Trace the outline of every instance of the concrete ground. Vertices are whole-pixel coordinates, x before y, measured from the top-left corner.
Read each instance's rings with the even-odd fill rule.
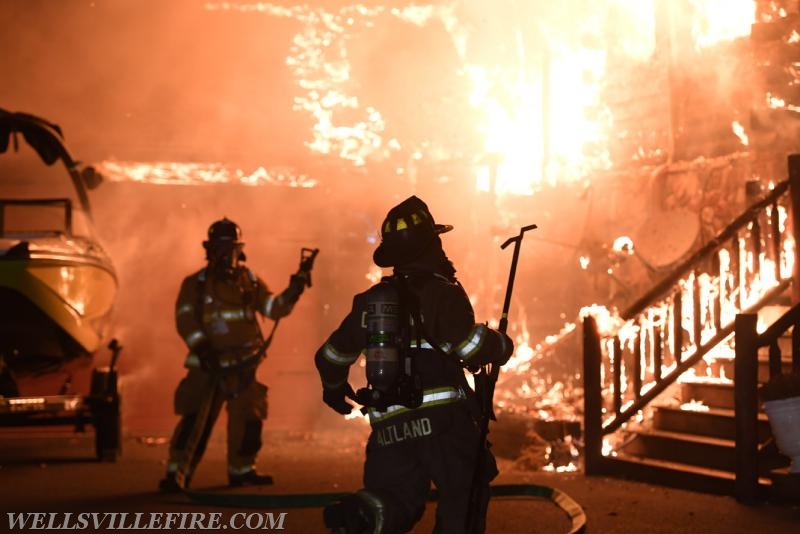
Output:
[[[263,513],[267,510],[222,508],[197,505],[182,495],[164,495],[155,490],[163,471],[167,447],[165,435],[131,435],[125,438],[123,454],[116,463],[99,463],[93,460],[92,435],[4,429],[0,438],[0,531],[8,531],[8,513],[30,512],[51,513],[112,512],[133,514],[167,512],[220,512],[223,525],[236,513]],[[745,506],[728,497],[703,494],[602,477],[588,477],[578,472],[561,474],[517,469],[513,460],[501,457],[498,484],[526,483],[554,487],[566,493],[584,509],[587,519],[586,532],[606,534],[621,533],[736,533],[767,532],[771,534],[800,532],[800,507],[768,504]],[[355,425],[350,432],[331,430],[303,433],[265,429],[265,446],[259,460],[259,471],[274,474],[277,484],[270,488],[227,490],[224,457],[224,432],[217,430],[193,482],[193,489],[225,493],[323,493],[356,490],[359,486],[366,426]],[[567,514],[550,500],[539,498],[509,498],[492,500],[488,522],[489,533],[566,533],[572,528]],[[269,509],[274,515],[285,511],[283,527],[286,532],[305,533],[324,532],[320,508]],[[413,532],[430,532],[433,525],[433,503]]]

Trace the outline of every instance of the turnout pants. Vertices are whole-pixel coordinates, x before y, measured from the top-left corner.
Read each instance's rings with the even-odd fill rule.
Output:
[[[267,387],[253,379],[237,396],[226,401],[226,408],[228,416],[227,433],[227,458],[229,473],[241,473],[247,471],[254,465],[257,454],[262,446],[261,435],[262,425],[268,414]],[[175,393],[174,402],[175,413],[181,417],[170,441],[169,466],[175,466],[184,459],[186,443],[192,430],[197,413],[208,391],[211,375],[199,369],[190,369],[187,375],[181,381]]]
[[[433,427],[431,435],[415,437],[402,434],[402,422],[396,423],[393,430],[388,425],[374,428],[367,446],[364,474],[364,489],[361,493],[382,518],[381,533],[394,534],[409,532],[423,514],[432,481],[439,492],[434,533],[440,534],[461,534],[465,532],[469,500],[479,449],[480,432],[465,403],[455,405],[418,410],[416,417],[428,415]],[[493,455],[488,451],[482,455],[484,477],[481,483],[487,486],[498,473]],[[385,443],[394,436],[393,444],[381,445],[377,437],[378,432],[382,434],[381,442]],[[483,505],[482,513],[484,518],[488,499]]]

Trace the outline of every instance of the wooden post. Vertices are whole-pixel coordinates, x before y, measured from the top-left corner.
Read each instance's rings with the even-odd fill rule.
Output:
[[[800,244],[800,154],[790,154],[788,158],[789,186],[789,191],[791,206],[792,233],[797,248],[799,242]],[[795,257],[793,268],[792,301],[793,305],[800,303],[800,261]]]
[[[614,336],[612,344],[612,365],[613,401],[613,407],[615,415],[619,415],[622,410],[622,385],[623,381],[622,372],[622,348],[619,336]]]
[[[642,387],[642,374],[643,370],[642,359],[642,352],[641,347],[644,337],[642,331],[643,330],[641,325],[635,339],[634,350],[634,359],[633,366],[634,366],[633,377],[634,397],[636,401],[641,397]]]
[[[699,350],[702,345],[702,304],[700,296],[700,285],[698,277],[698,271],[696,268],[693,272],[692,307],[693,319],[693,335],[694,343],[698,350]]]
[[[757,355],[758,347],[757,314],[738,314],[735,319],[734,402],[735,412],[735,495],[737,500],[744,503],[752,503],[756,501],[758,490],[758,446],[757,423],[758,402],[757,391]]]
[[[673,303],[673,308],[672,315],[673,323],[672,327],[673,331],[673,345],[672,349],[674,362],[680,364],[682,360],[683,336],[683,323],[682,325],[683,315],[682,292],[679,288],[675,293]]]
[[[800,374],[800,328],[794,327],[792,330],[792,349],[791,353],[792,365],[792,372],[795,373]]]
[[[585,459],[584,470],[586,475],[602,474],[602,390],[600,370],[601,366],[601,358],[600,339],[595,319],[588,315],[583,322],[583,350],[584,394],[584,423]]]
[[[780,227],[780,219],[777,200],[771,205],[770,212],[770,222],[771,228],[770,232],[771,236],[771,247],[772,257],[774,264],[774,274],[775,280],[782,280],[781,268],[782,242]]]

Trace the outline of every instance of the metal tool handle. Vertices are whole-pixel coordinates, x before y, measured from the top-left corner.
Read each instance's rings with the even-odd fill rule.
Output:
[[[504,302],[502,313],[498,329],[504,333],[507,331],[508,319],[508,315],[518,261],[520,247],[524,233],[537,228],[537,224],[533,224],[522,227],[519,234],[506,240],[501,246],[501,249],[505,249],[509,244],[514,243],[514,248]]]

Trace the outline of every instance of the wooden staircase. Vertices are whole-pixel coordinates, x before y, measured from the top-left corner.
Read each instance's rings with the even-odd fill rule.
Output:
[[[711,371],[716,380],[704,378],[707,373],[695,373],[702,378],[687,377],[681,380],[677,389],[680,405],[654,403],[648,424],[630,432],[630,437],[617,449],[617,457],[645,463],[652,461],[671,470],[698,471],[710,479],[707,484],[713,493],[733,494],[736,468],[736,418],[733,380],[735,376],[733,357],[720,357],[698,365],[700,369]],[[768,419],[762,409],[758,410],[756,427],[759,459],[758,464],[761,486],[770,487],[774,477],[781,476],[789,461],[775,447]],[[758,362],[758,384],[766,382],[769,376],[769,358],[766,350],[760,350]],[[791,337],[781,337],[784,354],[790,353]],[[791,360],[782,358],[783,372],[791,372]],[[719,380],[720,375],[731,381]]]
[[[757,398],[757,386],[777,374],[800,370],[800,321],[800,305],[789,307],[800,300],[798,261],[788,265],[787,242],[800,244],[800,173],[800,154],[789,157],[789,179],[777,185],[715,238],[700,249],[623,314],[612,328],[600,317],[587,316],[584,320],[584,456],[586,473],[618,476],[705,492],[733,495],[745,503],[766,498],[800,503],[800,475],[788,474],[788,459],[777,451],[767,419]],[[769,328],[762,335],[756,332],[756,321]],[[791,214],[791,225],[781,220],[781,212]]]

